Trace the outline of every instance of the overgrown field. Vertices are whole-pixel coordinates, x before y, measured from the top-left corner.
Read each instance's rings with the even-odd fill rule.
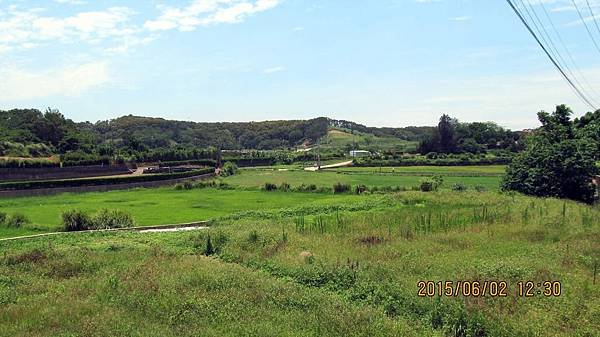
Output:
[[[600,279],[594,284],[594,268],[600,261],[600,212],[599,208],[556,199],[541,199],[493,193],[439,191],[431,193],[411,192],[369,196],[353,205],[330,206],[324,203],[284,210],[264,209],[214,221],[209,229],[192,232],[144,234],[138,233],[104,233],[82,234],[0,243],[0,336],[106,336],[127,335],[150,336],[494,336],[597,336],[600,319]],[[419,297],[417,283],[421,281],[495,280],[508,282],[508,297]],[[516,297],[517,281],[561,281],[561,296]],[[283,199],[286,193],[272,194]]]

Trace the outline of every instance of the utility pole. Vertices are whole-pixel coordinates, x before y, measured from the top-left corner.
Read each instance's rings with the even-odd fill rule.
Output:
[[[317,143],[317,170],[320,170],[321,164],[320,147],[320,140],[318,140]]]

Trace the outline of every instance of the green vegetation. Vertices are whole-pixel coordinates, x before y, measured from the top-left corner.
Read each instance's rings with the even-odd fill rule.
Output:
[[[388,151],[392,150],[398,152],[407,152],[414,151],[418,143],[414,141],[410,141],[390,136],[379,137],[369,133],[364,133],[357,131],[333,128],[328,131],[327,136],[322,139],[320,145],[323,150],[332,149],[343,149],[345,153],[355,149],[362,149],[374,152],[379,151]]]
[[[433,170],[427,167],[421,169],[412,167],[404,175],[400,169],[398,174],[386,172],[379,173],[379,168],[355,168],[351,167],[313,172],[291,170],[287,171],[273,170],[241,170],[239,174],[223,180],[232,186],[247,188],[261,188],[267,183],[278,185],[286,182],[294,188],[303,185],[312,185],[330,188],[337,183],[348,184],[354,186],[361,185],[382,187],[389,186],[394,187],[398,186],[407,189],[418,186],[420,181],[423,176],[439,174],[443,176],[445,184],[441,188],[449,188],[452,184],[461,183],[469,187],[481,186],[489,190],[498,190],[501,178],[500,174],[489,174],[491,170],[498,170],[498,167],[488,169],[483,166],[480,172],[476,169],[468,171],[463,170],[460,175],[450,171],[446,174],[443,169]]]
[[[482,122],[468,123],[462,123],[445,114],[440,117],[438,125],[429,136],[419,144],[419,152],[423,154],[432,153],[484,153],[490,150],[507,150],[515,152],[521,150],[520,133],[507,130],[492,122],[480,123]]]
[[[133,227],[135,224],[134,220],[128,213],[118,210],[114,210],[102,209],[92,217],[82,211],[72,210],[63,212],[61,216],[63,227],[65,231],[76,231],[93,230],[112,229]]]
[[[537,196],[567,198],[591,203],[596,200],[597,187],[592,184],[592,177],[600,172],[595,163],[600,156],[597,145],[589,132],[583,132],[590,128],[598,128],[599,124],[588,124],[581,130],[577,129],[578,125],[570,120],[571,110],[562,104],[551,114],[542,111],[537,115],[543,126],[533,135],[528,138],[526,150],[518,155],[508,168],[507,174],[502,183],[503,189],[517,191],[527,194]]]
[[[7,335],[84,335],[105,336],[135,334],[147,336],[208,336],[235,335],[286,336],[311,335],[345,336],[594,336],[600,323],[600,288],[594,282],[594,268],[600,262],[600,238],[599,209],[568,201],[486,193],[441,191],[433,193],[410,192],[382,197],[368,196],[375,203],[370,207],[332,207],[322,204],[292,212],[275,210],[247,214],[214,222],[208,230],[173,233],[94,233],[53,237],[50,245],[47,238],[0,243],[4,255],[0,256],[0,330]],[[503,280],[508,282],[507,297],[417,297],[419,280],[445,281],[470,280]],[[517,281],[559,280],[562,294],[558,297],[533,296],[528,298],[517,296]]]
[[[232,190],[209,188],[205,189],[177,190],[172,187],[148,189],[143,188],[120,191],[81,193],[70,193],[48,196],[0,199],[0,212],[7,213],[9,218],[16,213],[25,214],[31,222],[17,229],[0,226],[0,237],[10,237],[63,230],[61,213],[74,209],[89,214],[105,209],[126,211],[135,219],[137,224],[145,226],[194,222],[232,215],[239,212],[294,208],[303,206],[320,205],[352,204],[365,199],[359,196],[304,193],[292,193],[278,192],[268,193],[257,190]]]
[[[327,170],[336,172],[351,173],[380,174],[417,175],[426,175],[463,176],[502,176],[506,170],[506,166],[502,165],[488,165],[484,166],[412,166],[390,167],[354,167],[356,166],[331,169]]]

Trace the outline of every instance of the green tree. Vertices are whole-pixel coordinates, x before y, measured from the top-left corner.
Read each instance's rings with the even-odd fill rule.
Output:
[[[590,203],[594,200],[595,190],[590,178],[599,171],[595,164],[594,155],[596,144],[588,138],[578,138],[573,131],[574,124],[570,119],[571,110],[562,104],[551,114],[543,111],[537,114],[542,125],[534,134],[528,137],[526,147],[522,153],[518,154],[508,168],[502,183],[503,190],[512,190],[533,196],[568,198]]]

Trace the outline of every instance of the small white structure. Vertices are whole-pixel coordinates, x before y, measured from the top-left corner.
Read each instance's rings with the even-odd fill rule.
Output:
[[[351,151],[350,152],[350,156],[353,157],[367,157],[371,155],[372,154],[368,151],[362,150],[353,150]]]

